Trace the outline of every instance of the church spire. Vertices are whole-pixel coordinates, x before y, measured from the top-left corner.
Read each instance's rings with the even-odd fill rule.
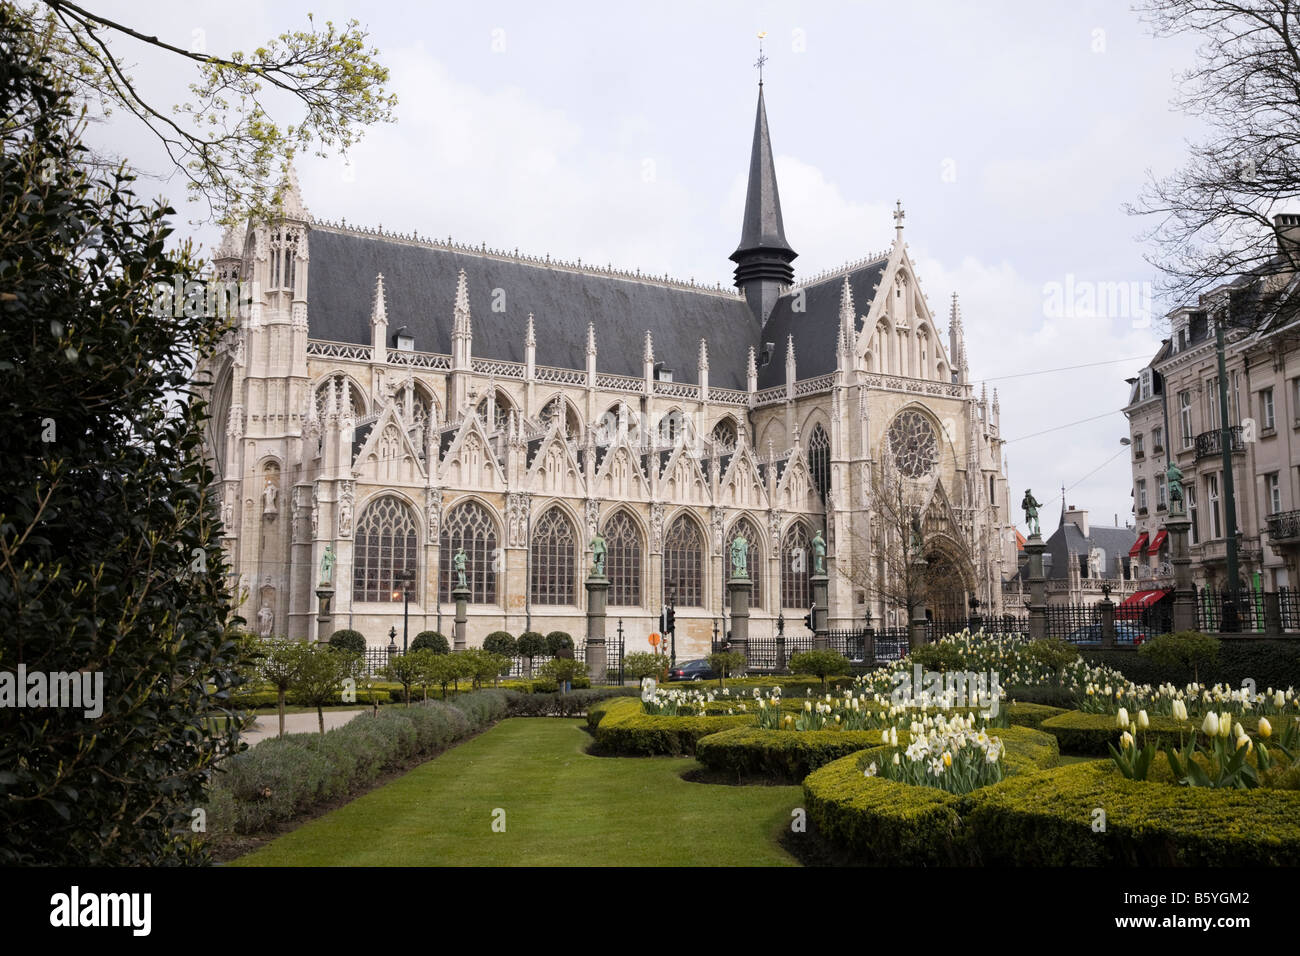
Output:
[[[790,264],[797,255],[785,238],[763,90],[760,84],[753,138],[745,209],[740,243],[729,259],[736,263],[735,283],[745,294],[751,309],[760,321],[765,321],[783,287],[792,284],[794,273]]]

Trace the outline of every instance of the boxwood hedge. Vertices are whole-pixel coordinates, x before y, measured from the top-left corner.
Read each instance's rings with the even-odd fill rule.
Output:
[[[831,730],[809,731],[774,730],[741,726],[708,735],[698,741],[695,748],[695,757],[712,770],[736,774],[738,778],[746,776],[765,776],[777,781],[798,783],[813,770],[849,754],[881,745],[881,732],[877,730],[857,731]]]
[[[933,788],[910,785],[862,774],[868,761],[884,759],[891,749],[881,747],[836,760],[809,774],[803,782],[807,812],[822,839],[845,849],[861,861],[884,865],[968,865],[978,862],[977,848],[970,845],[962,822],[973,795],[955,795]],[[1009,779],[1056,766],[1060,756],[1053,736],[1026,727],[1010,727],[994,732],[1007,745],[1004,759]]]
[[[588,722],[593,731],[597,751],[604,754],[638,756],[694,754],[698,739],[733,727],[754,725],[757,719],[752,713],[720,716],[688,717],[673,717],[644,714],[640,698],[619,698],[588,710]]]
[[[1062,753],[1075,755],[1104,757],[1109,755],[1108,745],[1117,745],[1121,731],[1114,715],[1071,711],[1048,718],[1039,725],[1041,729],[1052,734],[1057,738]],[[1201,721],[1195,719],[1183,723],[1171,717],[1155,715],[1150,717],[1150,729],[1138,733],[1143,742],[1153,742],[1158,749],[1168,746],[1179,747],[1189,734],[1199,729]],[[1258,715],[1245,715],[1235,718],[1248,731],[1256,731]]]
[[[968,837],[983,863],[996,865],[1293,866],[1300,864],[1300,792],[1268,789],[1242,790],[1179,787],[1165,782],[1127,781],[1107,760],[1072,765],[1040,774],[1014,777],[973,794],[964,818]],[[1099,827],[1099,810],[1104,811],[1104,830]]]

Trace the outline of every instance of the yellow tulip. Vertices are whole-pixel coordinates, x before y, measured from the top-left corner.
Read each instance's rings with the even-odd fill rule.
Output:
[[[945,751],[942,756],[943,762],[945,767],[951,767],[952,763],[952,757],[950,752]]]
[[[1271,738],[1271,723],[1265,718],[1261,717],[1258,722],[1258,731],[1260,735],[1266,739]]]

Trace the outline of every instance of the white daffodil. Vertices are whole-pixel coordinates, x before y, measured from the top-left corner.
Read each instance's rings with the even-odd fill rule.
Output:
[[[875,762],[872,762],[866,769],[864,772],[864,776],[869,778],[877,776],[877,766]]]

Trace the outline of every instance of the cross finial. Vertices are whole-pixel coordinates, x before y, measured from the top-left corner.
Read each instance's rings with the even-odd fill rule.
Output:
[[[753,65],[759,70],[759,85],[762,86],[763,82],[763,78],[762,73],[764,64],[768,61],[763,52],[762,42],[766,35],[766,31],[758,33],[759,45],[759,56]]]
[[[896,203],[896,209],[893,215],[897,231],[900,235],[903,228],[903,222],[905,218],[905,214],[900,199]]]

